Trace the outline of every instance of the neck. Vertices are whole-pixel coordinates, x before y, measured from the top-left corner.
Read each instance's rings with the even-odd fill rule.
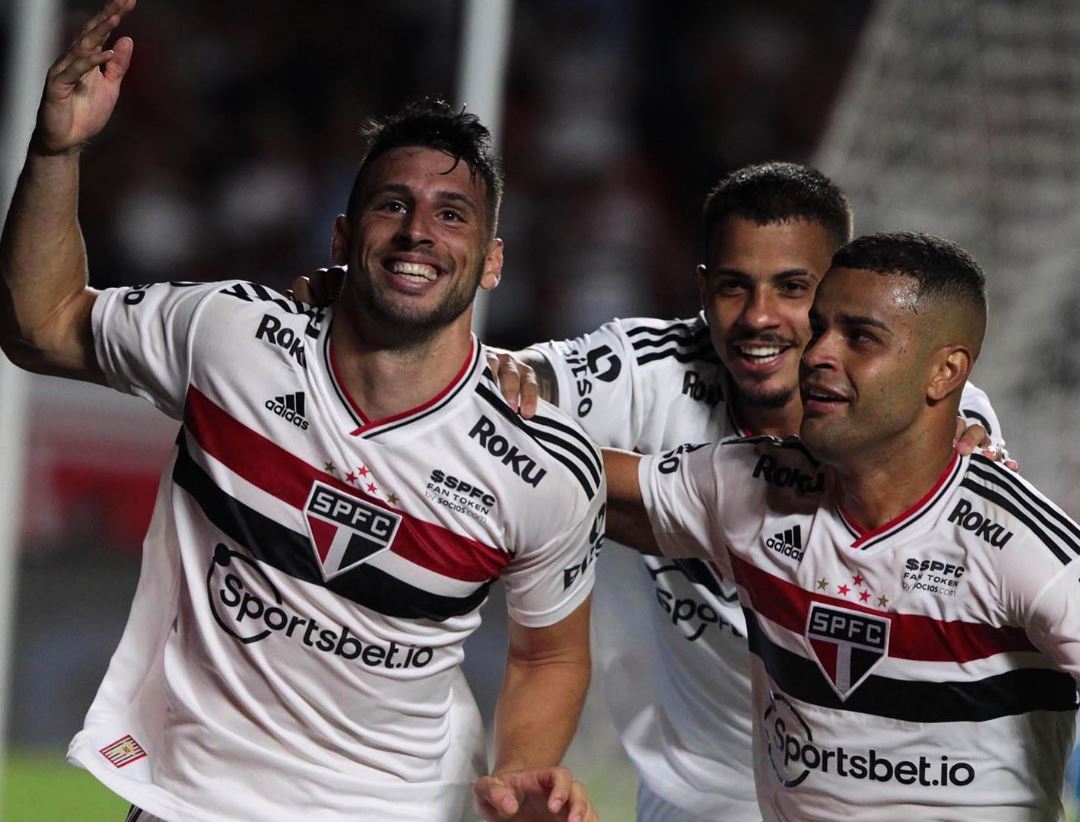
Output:
[[[839,482],[839,501],[846,513],[865,530],[872,531],[896,519],[916,505],[936,484],[955,454],[953,439],[956,424],[949,419],[946,425],[935,425],[931,432],[928,426],[913,426],[910,430],[850,459],[833,463]]]
[[[343,305],[331,330],[331,339],[338,376],[348,394],[370,420],[384,419],[417,407],[439,394],[458,374],[470,353],[472,344],[470,332],[471,310],[467,311],[450,325],[420,339],[403,340],[386,338],[370,331],[370,324],[358,319],[356,312]]]
[[[734,395],[733,404],[736,421],[740,427],[754,435],[766,435],[780,437],[794,436],[798,434],[802,413],[801,399],[797,391],[792,396],[785,405],[778,407],[755,406],[747,403],[744,397],[738,394]]]

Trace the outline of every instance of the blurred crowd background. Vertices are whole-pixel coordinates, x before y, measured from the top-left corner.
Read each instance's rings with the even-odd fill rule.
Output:
[[[853,192],[862,229],[912,227],[942,212],[906,212],[906,224],[887,221],[919,196],[909,164],[953,196],[949,215],[974,202],[981,220],[949,224],[962,243],[988,239],[986,225],[1007,212],[1010,189],[957,189],[941,171],[934,141],[910,135],[919,127],[954,133],[953,117],[968,117],[984,134],[989,120],[943,94],[975,72],[982,80],[981,112],[995,109],[995,89],[981,60],[971,69],[960,41],[978,55],[998,46],[991,23],[973,19],[978,0],[832,0],[816,3],[797,1],[521,0],[514,4],[501,143],[508,181],[500,233],[506,242],[505,279],[488,300],[483,338],[506,348],[586,331],[615,316],[685,316],[697,310],[693,268],[701,258],[700,206],[720,175],[743,164],[778,159],[817,163]],[[101,287],[165,280],[247,279],[283,288],[296,276],[328,264],[331,222],[345,204],[358,159],[357,124],[423,94],[461,101],[455,84],[460,56],[463,3],[459,0],[142,0],[122,29],[136,39],[134,62],[112,122],[84,156],[80,214],[89,252],[91,283]],[[139,546],[174,425],[132,400],[48,379],[32,386],[9,733],[14,748],[60,752],[79,725],[120,634],[138,571]],[[1080,60],[1072,53],[1080,23],[1068,0],[986,0],[981,9],[998,12],[1000,27],[1040,33],[1018,45],[1016,94],[1043,93],[1043,107],[1013,112],[1023,122],[1080,105]],[[1008,354],[1007,368],[978,372],[1007,427],[1031,433],[1025,404],[1044,384],[1079,383],[1052,346],[1071,342],[1067,317],[1043,317],[1045,350]],[[470,676],[487,706],[497,691],[503,647],[497,601],[481,635],[470,644]],[[614,794],[633,790],[600,706],[592,705],[586,718],[591,768],[615,775]],[[1060,186],[1080,185],[1063,164],[1080,141],[1056,120],[1048,124],[1062,163],[1043,171]],[[1080,457],[1040,477],[1040,461],[1020,461],[1050,493],[1070,495]],[[1004,168],[1016,149],[981,143],[953,145],[955,156]],[[912,32],[921,26],[941,39],[936,52],[899,38],[881,20],[901,9]],[[97,6],[97,0],[64,3],[65,41]],[[1059,59],[1046,91],[1023,85],[1048,59]],[[1039,434],[1050,448],[1066,436],[1067,414]],[[907,188],[881,189],[869,184],[891,166]],[[1059,279],[1067,280],[1080,256],[1058,255]],[[1056,215],[1071,215],[1074,197],[1042,204]],[[909,71],[902,82],[888,79],[895,66]],[[10,29],[0,39],[7,60]]]

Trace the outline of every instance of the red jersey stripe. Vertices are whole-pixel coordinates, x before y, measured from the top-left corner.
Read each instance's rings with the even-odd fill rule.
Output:
[[[928,616],[897,613],[870,608],[844,599],[814,594],[796,585],[759,569],[732,553],[731,562],[736,581],[750,597],[752,611],[793,632],[803,635],[811,603],[818,602],[888,618],[891,622],[888,656],[895,658],[931,662],[966,662],[990,657],[1002,653],[1036,651],[1023,629],[1016,627],[996,627],[980,623],[938,620]]]
[[[509,555],[469,537],[457,534],[440,525],[424,521],[391,506],[334,477],[315,468],[238,421],[193,386],[189,386],[185,410],[185,426],[202,449],[242,478],[289,505],[302,510],[307,500],[313,482],[317,480],[368,503],[394,512],[403,518],[390,550],[408,560],[431,571],[460,581],[483,582],[498,576],[510,561]]]

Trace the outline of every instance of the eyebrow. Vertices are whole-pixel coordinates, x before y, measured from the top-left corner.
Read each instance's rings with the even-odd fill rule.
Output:
[[[770,279],[788,279],[803,276],[814,277],[813,273],[808,270],[799,268],[792,268],[779,271],[769,275]],[[726,275],[750,279],[751,275],[740,269],[729,267],[720,266],[710,270],[710,273],[714,275]]]
[[[840,322],[851,326],[862,325],[869,326],[877,328],[891,334],[891,330],[887,324],[880,320],[874,317],[863,315],[856,315],[844,313],[840,313],[838,318]]]
[[[448,190],[435,191],[435,199],[457,203],[461,203],[474,209],[477,207],[474,198],[459,192]],[[388,183],[372,191],[373,195],[390,193],[402,195],[409,198],[413,198],[413,192],[408,186],[400,183]]]

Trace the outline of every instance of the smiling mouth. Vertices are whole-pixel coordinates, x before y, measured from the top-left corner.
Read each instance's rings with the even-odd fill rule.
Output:
[[[434,282],[438,277],[438,270],[433,266],[423,263],[399,261],[395,261],[388,266],[389,270],[395,274],[409,281],[417,283],[428,282]]]
[[[807,401],[822,404],[828,404],[833,405],[848,402],[847,398],[841,394],[819,387],[804,387],[803,394],[804,401]]]

